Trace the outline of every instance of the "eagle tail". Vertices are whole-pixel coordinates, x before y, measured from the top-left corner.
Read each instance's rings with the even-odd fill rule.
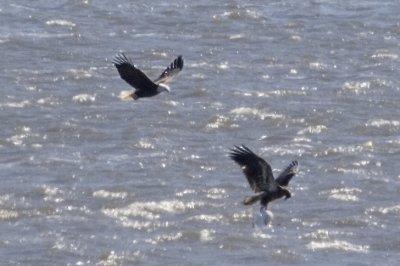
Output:
[[[121,91],[119,95],[119,97],[121,100],[128,101],[134,100],[138,99],[138,96],[134,93],[136,92],[128,91]]]
[[[250,205],[255,203],[261,199],[262,195],[263,194],[257,194],[259,195],[249,196],[247,197],[243,200],[243,204],[246,205]]]

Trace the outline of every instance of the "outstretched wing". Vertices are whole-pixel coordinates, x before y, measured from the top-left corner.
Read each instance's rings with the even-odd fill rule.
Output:
[[[245,175],[250,185],[254,192],[267,191],[272,191],[277,189],[277,185],[274,179],[270,165],[264,160],[251,151],[250,149],[243,145],[241,147],[235,146],[235,148],[231,150],[230,157],[233,160],[242,167],[243,172]]]
[[[175,77],[183,68],[184,63],[183,59],[181,55],[179,55],[162,73],[155,81],[154,79],[154,83],[158,84],[163,83],[167,83]]]
[[[275,180],[280,186],[288,186],[289,183],[292,178],[297,174],[298,170],[298,164],[297,160],[294,160],[285,168]]]
[[[135,88],[139,90],[149,90],[149,91],[157,89],[158,85],[154,83],[141,71],[134,66],[130,59],[127,58],[124,53],[120,53],[115,56],[113,60],[113,64],[115,65],[122,79]]]

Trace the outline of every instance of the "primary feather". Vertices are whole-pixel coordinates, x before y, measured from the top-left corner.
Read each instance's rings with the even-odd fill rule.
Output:
[[[275,179],[278,184],[282,186],[288,186],[289,183],[292,178],[297,174],[298,170],[298,164],[297,160],[294,160],[282,171],[276,179]]]
[[[173,78],[177,76],[179,72],[183,69],[184,62],[182,57],[180,54],[162,73],[155,81],[154,79],[154,83],[158,84],[162,83],[166,83],[170,82]]]

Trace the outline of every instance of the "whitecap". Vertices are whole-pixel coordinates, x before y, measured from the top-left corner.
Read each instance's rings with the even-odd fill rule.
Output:
[[[233,123],[232,123],[231,119],[225,116],[221,115],[216,115],[210,119],[211,121],[205,126],[210,129],[227,128],[233,128],[238,127],[238,125]]]
[[[310,134],[320,134],[328,129],[327,128],[325,125],[316,125],[314,126],[309,126],[297,132],[297,135],[303,135],[307,133]]]
[[[222,69],[224,70],[229,68],[229,66],[228,62],[224,62],[220,63],[218,66],[217,64],[217,68]]]
[[[152,55],[157,56],[164,57],[165,59],[168,55],[168,54],[164,52],[154,51],[153,50]]]
[[[383,127],[399,127],[400,125],[400,121],[396,120],[377,119],[376,119],[371,119],[370,121],[369,119],[365,125],[367,127],[374,127],[378,128]]]
[[[73,96],[72,99],[74,102],[83,103],[90,102],[94,102],[96,99],[96,95],[94,94],[95,95],[85,94],[80,94]]]
[[[222,199],[228,197],[226,190],[222,188],[212,188],[207,191],[207,198],[216,199]]]
[[[53,187],[45,185],[42,188],[42,192],[44,196],[44,201],[49,201],[58,203],[64,201],[64,192],[60,189],[56,187]]]
[[[28,100],[23,100],[19,102],[10,102],[2,103],[1,102],[0,107],[6,107],[19,108],[23,108],[28,106],[32,103]]]
[[[328,65],[324,63],[318,62],[319,61],[315,62],[310,62],[309,64],[309,68],[315,70],[324,70],[328,68]]]
[[[196,194],[196,191],[193,189],[186,189],[180,192],[175,193],[175,195],[179,197],[183,197],[184,195],[191,194]]]
[[[244,9],[240,7],[238,7],[237,10],[229,11],[225,11],[220,14],[217,14],[212,16],[214,20],[219,21],[229,19],[235,19],[233,20],[239,19],[243,17],[244,18],[256,19],[260,18],[260,16],[259,12],[252,10],[248,9]]]
[[[154,144],[149,141],[150,140],[144,139],[140,139],[138,143],[134,146],[136,146],[143,149],[148,149],[153,150],[155,148]]]
[[[245,37],[245,35],[243,34],[232,34],[234,35],[230,35],[229,38],[231,40],[241,39]]]
[[[363,191],[361,189],[357,188],[341,188],[339,189],[331,189],[333,190],[319,192],[320,195],[326,195],[329,197],[327,198],[334,199],[344,201],[350,201],[355,202],[359,201],[359,198],[357,194],[359,194]]]
[[[199,237],[200,241],[205,242],[206,242],[210,241],[214,239],[214,234],[215,236],[216,231],[212,229],[201,229],[199,233]]]
[[[400,214],[400,205],[393,205],[395,206],[385,207],[373,207],[366,210],[367,213],[373,212],[377,213],[386,214]]]
[[[152,231],[156,230],[158,228],[167,228],[175,223],[162,219],[162,215],[170,213],[178,214],[205,204],[201,202],[183,202],[175,200],[170,201],[150,202],[135,202],[126,207],[113,209],[103,209],[102,213],[119,221],[123,226],[140,230],[145,229]]]
[[[235,19],[240,18],[240,12],[236,11],[226,11],[222,13],[217,15],[213,15],[213,19],[217,20],[221,20],[226,18],[230,18]]]
[[[316,231],[304,234],[305,235],[300,237],[300,238],[304,238],[303,237],[315,240],[326,240],[330,238],[329,235],[329,231],[325,229],[318,229]]]
[[[127,260],[127,253],[126,255],[124,251],[122,254],[118,254],[113,250],[110,251],[105,253],[100,256],[101,257],[100,261],[94,264],[89,262],[88,264],[93,265],[107,266],[124,265],[124,262],[128,261]],[[135,262],[139,263],[141,260],[142,255],[140,251],[136,251],[131,254],[129,254],[129,262],[135,264]]]
[[[336,240],[332,241],[323,241],[319,242],[315,241],[311,241],[308,245],[307,243],[307,248],[314,251],[317,250],[340,250],[353,252],[360,253],[368,253],[370,248],[369,245],[359,245],[353,244],[349,242],[341,240]]]
[[[3,205],[11,199],[9,198],[11,198],[9,194],[3,194],[5,195],[0,195],[0,205]],[[11,165],[10,166],[10,167],[14,167],[14,164],[13,164]]]
[[[302,37],[300,35],[296,34],[292,35],[290,37],[291,40],[296,41],[301,41],[302,39]]]
[[[303,87],[302,86],[300,90],[296,90],[280,89],[274,90],[267,92],[271,95],[276,96],[297,96],[304,96],[308,93],[305,92],[308,90],[316,90],[316,88],[312,88]],[[268,97],[270,97],[269,95]]]
[[[149,220],[160,219],[160,215],[164,213],[182,213],[189,209],[204,205],[204,203],[198,202],[184,202],[176,200],[164,201],[156,202],[152,201],[148,202],[135,202],[126,207],[117,209],[104,209],[103,212],[105,214],[116,218],[125,216],[126,217],[139,217],[144,218]]]
[[[92,193],[93,197],[107,199],[123,199],[127,197],[128,195],[128,193],[126,192],[114,192],[103,190],[99,190]]]
[[[373,54],[371,55],[371,59],[380,59],[384,60],[386,59],[395,60],[399,58],[398,54],[392,53],[388,50],[384,49],[385,50],[381,49],[383,50],[378,50]]]
[[[27,134],[18,134],[20,135],[15,135],[10,137],[6,139],[6,141],[11,143],[16,146],[25,146],[24,141],[28,136]]]
[[[45,105],[57,105],[59,104],[59,100],[56,98],[52,96],[50,96],[48,97],[42,98],[38,100],[37,101],[38,104]]]
[[[11,210],[0,209],[0,221],[4,221],[12,219],[14,219],[18,218],[19,215],[17,211]]]
[[[255,238],[264,239],[271,239],[273,238],[272,235],[266,233],[265,231],[272,232],[274,232],[273,228],[269,226],[265,226],[263,227],[255,227],[253,232],[252,235]],[[264,230],[264,229],[268,229],[269,230]]]
[[[216,167],[215,166],[211,166],[201,165],[200,168],[201,169],[205,171],[215,171],[216,169]]]
[[[258,109],[247,107],[240,107],[233,109],[229,112],[239,117],[243,117],[251,115],[252,116],[254,116],[262,120],[265,120],[266,118],[275,119],[284,119],[285,117],[284,115],[276,113],[270,113],[261,111]]]
[[[38,138],[39,136],[39,134],[31,132],[31,128],[27,126],[21,126],[16,129],[16,134],[10,137],[6,138],[6,141],[16,146],[25,146],[26,144],[25,140],[29,138]],[[35,144],[30,144],[33,145]]]
[[[248,220],[251,216],[250,212],[246,211],[240,211],[242,212],[234,213],[233,213],[232,217],[231,217],[233,221],[238,222],[236,221]]]
[[[71,69],[67,70],[69,74],[71,74],[73,79],[78,80],[92,77],[95,72],[97,71],[97,67],[91,67],[88,69]]]
[[[375,145],[372,141],[368,141],[362,144],[350,145],[332,147],[328,147],[326,150],[322,151],[322,154],[326,156],[326,155],[335,154],[347,154],[362,153],[365,151],[371,151],[373,150]]]
[[[369,90],[371,83],[372,82],[366,81],[347,81],[349,82],[345,82],[342,86],[342,90],[344,91],[351,92],[357,94],[366,93],[367,90]]]
[[[151,244],[156,244],[169,241],[175,241],[181,239],[183,235],[181,232],[176,232],[178,233],[165,234],[157,236],[153,238],[149,238],[144,240],[144,242]]]
[[[67,20],[57,19],[52,19],[54,20],[50,20],[46,21],[46,24],[52,26],[62,26],[75,27],[76,25],[76,24],[72,22]]]
[[[223,215],[219,214],[212,215],[204,214],[199,214],[201,215],[197,215],[190,218],[190,220],[206,222],[206,223],[219,222],[223,219]]]

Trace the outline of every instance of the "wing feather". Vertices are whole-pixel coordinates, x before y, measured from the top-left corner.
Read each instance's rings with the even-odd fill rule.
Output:
[[[288,186],[289,183],[292,178],[297,174],[298,170],[298,164],[297,160],[294,160],[283,170],[275,180],[280,186]]]
[[[124,53],[120,53],[115,56],[113,60],[113,63],[117,69],[122,79],[132,86],[138,90],[150,91],[157,90],[158,85],[153,82],[140,70],[134,66],[130,59],[128,59]]]
[[[177,76],[177,75],[183,68],[184,63],[183,59],[181,55],[179,55],[162,73],[158,78],[154,80],[154,83],[158,84],[163,83],[167,83]]]
[[[237,146],[231,150],[230,157],[233,160],[242,167],[243,172],[245,175],[251,188],[257,193],[263,191],[272,191],[277,189],[277,185],[274,179],[272,172],[271,167],[265,160],[258,156],[254,153],[248,148],[243,145],[239,147]]]

